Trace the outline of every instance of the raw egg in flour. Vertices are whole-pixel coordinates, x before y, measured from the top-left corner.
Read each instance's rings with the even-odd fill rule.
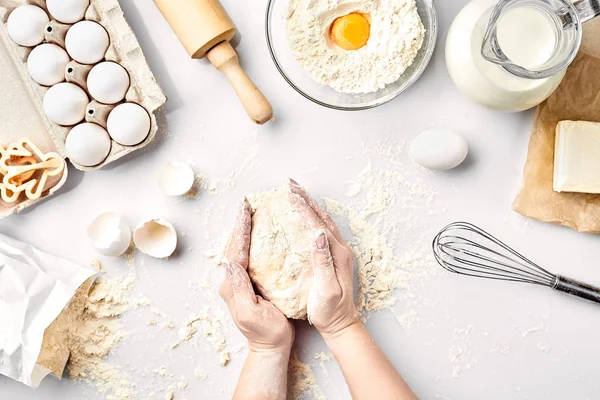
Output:
[[[359,13],[352,13],[340,17],[335,20],[331,26],[331,37],[334,43],[341,48],[347,50],[357,50],[366,45],[370,37],[370,23],[367,15]]]

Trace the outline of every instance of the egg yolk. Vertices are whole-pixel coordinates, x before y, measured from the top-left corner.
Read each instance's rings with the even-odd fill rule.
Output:
[[[370,23],[366,15],[358,13],[353,13],[337,18],[333,23],[331,27],[331,37],[335,44],[341,48],[347,50],[357,50],[366,45],[370,35]]]

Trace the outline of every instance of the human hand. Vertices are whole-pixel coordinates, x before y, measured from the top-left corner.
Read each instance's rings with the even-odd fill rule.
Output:
[[[249,261],[249,255],[252,221],[252,211],[249,202],[245,199],[242,205],[231,237],[226,250],[226,273],[220,288],[220,295],[227,304],[236,325],[243,335],[247,338],[249,349],[255,352],[290,352],[294,339],[294,326],[274,305],[255,294],[253,287],[247,272]]]
[[[333,339],[349,327],[360,322],[353,298],[353,276],[354,254],[343,238],[336,224],[331,218],[308,194],[297,182],[290,180],[289,187],[291,192],[289,196],[291,205],[307,221],[314,226],[315,236],[313,248],[313,263],[314,283],[310,291],[308,301],[308,318],[326,340]]]

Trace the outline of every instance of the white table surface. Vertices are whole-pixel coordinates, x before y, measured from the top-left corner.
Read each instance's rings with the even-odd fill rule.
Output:
[[[489,111],[463,99],[450,81],[442,53],[449,24],[466,0],[438,1],[440,32],[438,46],[430,66],[416,85],[391,103],[370,111],[347,113],[322,108],[301,97],[282,79],[270,59],[264,37],[265,0],[222,0],[242,35],[238,48],[244,67],[274,105],[277,121],[260,128],[249,122],[227,83],[207,62],[189,60],[151,0],[122,0],[122,6],[169,101],[166,107],[166,136],[148,149],[105,169],[85,174],[71,169],[69,181],[59,195],[27,211],[0,222],[0,231],[82,264],[97,257],[84,233],[88,224],[98,214],[111,209],[125,214],[132,225],[149,216],[162,215],[175,224],[182,237],[182,255],[166,262],[138,255],[137,293],[144,294],[178,323],[207,304],[204,296],[189,289],[189,282],[203,277],[214,262],[202,256],[202,251],[184,251],[189,246],[206,249],[218,241],[232,224],[238,202],[244,194],[282,184],[287,176],[294,176],[318,198],[331,197],[350,203],[345,194],[346,185],[368,162],[361,149],[383,138],[409,140],[429,125],[445,126],[463,132],[472,146],[468,165],[450,173],[433,174],[418,170],[416,177],[437,191],[436,201],[446,210],[423,221],[423,230],[434,232],[445,223],[458,219],[476,222],[506,240],[549,269],[600,286],[598,259],[600,238],[522,218],[511,211],[511,203],[519,187],[533,113],[506,114]],[[483,281],[450,275],[442,271],[406,290],[399,290],[396,308],[371,315],[367,326],[421,399],[597,399],[600,392],[600,309],[595,305],[536,287]],[[117,349],[114,358],[138,384],[140,400],[161,385],[148,371],[163,365],[189,381],[189,389],[176,392],[176,399],[227,399],[245,357],[237,353],[226,368],[217,365],[215,353],[201,341],[197,348],[186,346],[165,350],[176,338],[176,332],[147,329],[147,321],[153,316],[147,308],[126,313],[123,320],[130,335]],[[161,196],[154,181],[157,168],[171,159],[189,160],[211,182],[223,181],[250,157],[254,161],[236,178],[236,184],[216,195],[202,194],[198,199],[181,201]],[[106,398],[85,385],[47,378],[37,391],[0,377],[0,399],[99,399]],[[313,355],[326,349],[316,331],[302,324],[297,335],[301,358],[312,364],[317,379],[328,398],[350,398],[336,362],[326,363],[329,378],[324,376]],[[111,277],[127,271],[124,261],[99,257]],[[393,316],[414,311],[419,319],[408,329],[404,329]],[[229,328],[226,335],[232,347],[243,340],[238,332]],[[206,381],[194,379],[193,368],[202,367],[209,375]],[[208,208],[215,210],[206,226],[203,217]]]

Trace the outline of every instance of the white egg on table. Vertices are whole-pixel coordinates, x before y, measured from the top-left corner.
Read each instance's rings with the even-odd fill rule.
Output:
[[[129,226],[123,216],[115,212],[107,212],[98,216],[88,227],[87,233],[97,251],[106,256],[112,257],[116,257],[120,256],[126,252],[130,245],[132,236]]]
[[[424,167],[433,170],[447,170],[452,169],[458,166],[465,160],[468,153],[468,143],[462,135],[449,129],[443,128],[430,128],[419,134],[413,141],[410,146],[409,152],[412,159]]]
[[[75,125],[83,120],[85,116],[86,108],[89,103],[89,99],[85,91],[77,85],[70,83],[60,83],[51,87],[46,93],[43,100],[43,108],[45,113],[50,120],[58,125],[67,126]]]
[[[142,142],[148,135],[150,131],[151,121],[148,112],[142,107],[135,103],[125,103],[117,106],[109,114],[107,122],[107,130],[113,140],[120,144],[127,146],[133,146]]]
[[[23,5],[13,10],[9,16],[7,22],[7,27],[8,33],[12,40],[21,46],[30,47],[36,46],[44,41],[46,24],[49,22],[49,18],[45,11],[41,8],[33,5]]]
[[[87,78],[87,86],[89,94],[97,101],[106,104],[116,104],[124,99],[130,85],[130,78],[128,73],[124,67],[114,62],[107,61],[98,64],[91,69]]]
[[[93,21],[81,21],[70,27],[66,34],[65,45],[67,51],[72,58],[76,61],[83,64],[95,64],[103,60],[110,43],[109,35],[103,26]]]
[[[87,10],[90,4],[90,0],[46,0],[46,6],[51,16],[61,23],[72,24],[81,21],[84,17]]]
[[[111,141],[109,136],[105,129],[96,124],[87,122],[75,126],[69,133],[66,138],[65,147],[67,155],[74,163],[87,167],[95,166],[103,162],[109,154],[111,149]]]
[[[133,239],[136,248],[143,253],[156,258],[166,258],[173,254],[177,246],[177,234],[172,224],[160,218],[153,218],[143,222],[134,230]]]
[[[27,61],[27,68],[30,75],[34,81],[43,86],[51,86],[59,83],[65,80],[65,70],[66,66],[70,61],[68,54],[63,48],[54,44],[45,43],[34,48],[29,55]]]
[[[159,187],[163,193],[168,196],[182,196],[189,192],[192,188],[195,180],[195,174],[191,167],[186,163],[178,161],[171,161],[162,167],[158,175],[158,183]]]

